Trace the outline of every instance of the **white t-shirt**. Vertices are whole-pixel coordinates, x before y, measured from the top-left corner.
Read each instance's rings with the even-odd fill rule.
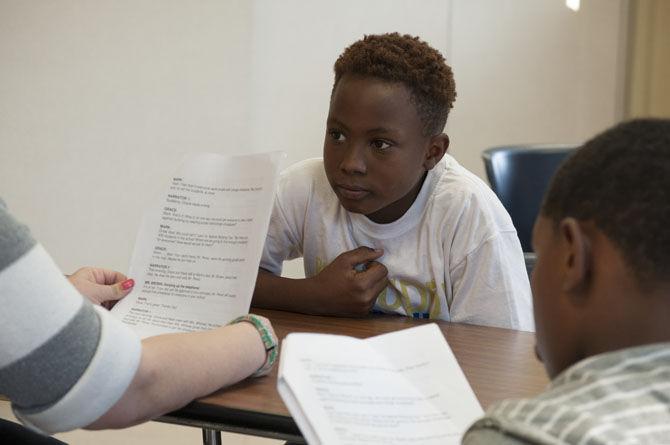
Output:
[[[524,330],[534,330],[530,289],[521,246],[511,219],[497,197],[485,183],[464,168],[451,156],[447,155],[429,172],[414,203],[401,218],[389,224],[376,224],[363,215],[349,212],[342,207],[327,180],[322,159],[309,159],[291,166],[282,173],[260,267],[277,275],[281,274],[283,261],[303,256],[306,277],[314,276],[341,254],[361,246],[384,249],[384,254],[379,260],[388,270],[389,285],[378,297],[373,309],[384,312],[398,313],[417,318],[428,318]]]

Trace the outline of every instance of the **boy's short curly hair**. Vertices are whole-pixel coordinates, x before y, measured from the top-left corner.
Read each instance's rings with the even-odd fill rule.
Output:
[[[424,126],[424,134],[433,135],[442,132],[447,120],[448,114],[456,97],[455,86],[452,70],[446,63],[444,58],[439,52],[417,37],[395,33],[376,35],[367,35],[344,50],[334,65],[335,76],[333,91],[342,77],[347,74],[373,77],[392,82],[400,82],[408,88]]]
[[[562,164],[553,179],[543,202],[541,214],[549,218],[556,224],[565,217],[573,217],[579,220],[591,220],[618,248],[627,265],[636,277],[638,285],[644,290],[647,286],[670,281],[670,119],[637,119],[619,125],[595,137],[587,142]]]

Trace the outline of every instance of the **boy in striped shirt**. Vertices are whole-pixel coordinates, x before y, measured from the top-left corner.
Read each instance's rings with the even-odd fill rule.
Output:
[[[484,418],[475,423],[465,435],[463,444],[653,444],[670,443],[670,120],[643,119],[621,124],[589,141],[559,169],[550,186],[534,229],[534,247],[538,257],[532,280],[538,354],[553,381],[544,393],[531,400],[505,401],[492,407]]]

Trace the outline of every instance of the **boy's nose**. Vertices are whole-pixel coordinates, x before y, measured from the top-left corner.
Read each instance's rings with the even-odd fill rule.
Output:
[[[340,163],[340,169],[347,174],[366,174],[366,163],[364,150],[358,147],[351,146],[345,149]]]

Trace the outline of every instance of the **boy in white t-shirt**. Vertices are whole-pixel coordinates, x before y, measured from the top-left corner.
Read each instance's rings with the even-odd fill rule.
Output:
[[[522,250],[511,219],[489,187],[446,154],[450,139],[442,131],[456,94],[452,72],[440,53],[416,37],[396,34],[369,35],[348,47],[335,63],[335,72],[322,159],[305,160],[282,173],[252,304],[256,306],[318,314],[363,316],[372,310],[423,318],[431,318],[525,330],[533,330],[530,290]],[[306,279],[292,279],[280,277],[283,261],[303,256]]]

